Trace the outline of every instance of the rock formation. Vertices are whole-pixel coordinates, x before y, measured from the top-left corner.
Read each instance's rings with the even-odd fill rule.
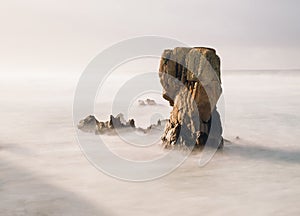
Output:
[[[89,132],[97,134],[102,134],[106,132],[111,132],[116,128],[135,128],[135,123],[133,119],[130,119],[127,123],[124,119],[124,118],[123,114],[119,114],[115,117],[112,115],[110,115],[110,120],[105,122],[98,121],[95,117],[96,116],[90,115],[88,116],[84,119],[80,121],[77,127],[81,130],[85,132]]]
[[[85,132],[95,133],[96,129],[97,131],[97,126],[99,123],[99,121],[92,115],[90,115],[88,116],[84,119],[79,122],[77,126],[78,128],[79,129]]]
[[[156,100],[150,99],[146,99],[145,101],[143,100],[138,100],[139,105],[143,106],[147,105],[154,106],[152,105],[157,105],[155,101]]]
[[[168,100],[173,109],[170,115],[169,121],[166,125],[164,133],[162,137],[163,142],[166,147],[179,146],[184,146],[202,148],[207,144],[219,147],[223,147],[222,130],[220,117],[216,109],[216,105],[222,91],[221,87],[220,66],[220,59],[217,55],[215,50],[210,48],[197,47],[193,48],[184,47],[180,47],[172,50],[165,50],[162,55],[159,71],[160,80],[164,90],[162,97]]]
[[[156,104],[155,100],[150,99],[146,99],[146,103],[149,105],[156,105]]]
[[[139,105],[141,106],[145,106],[146,105],[144,101],[142,100],[138,100]]]
[[[120,113],[115,117],[112,115],[110,115],[110,120],[105,122],[98,121],[95,116],[91,115],[87,116],[85,119],[81,120],[77,126],[81,131],[90,133],[101,134],[115,134],[115,129],[133,129],[140,132],[145,133],[155,130],[163,131],[165,124],[169,121],[167,120],[158,120],[157,124],[153,124],[146,128],[147,129],[140,128],[136,128],[134,119],[130,119],[126,122],[122,113]]]

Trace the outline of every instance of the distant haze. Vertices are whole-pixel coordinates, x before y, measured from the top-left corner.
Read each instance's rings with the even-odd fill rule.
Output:
[[[12,0],[0,2],[0,32],[1,36],[0,45],[0,68],[1,72],[22,71],[81,72],[93,57],[102,50],[117,42],[128,38],[145,35],[154,35],[170,37],[177,39],[192,46],[207,46],[216,48],[222,59],[222,69],[291,69],[300,68],[300,15],[299,11],[300,1],[294,0],[218,0],[188,0],[184,1],[158,0],[147,1],[135,0],[118,1],[114,0],[106,1],[97,0],[77,1],[55,1],[51,0],[39,1],[35,0],[21,1]]]

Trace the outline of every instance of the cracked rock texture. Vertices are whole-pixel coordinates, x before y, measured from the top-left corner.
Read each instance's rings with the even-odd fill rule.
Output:
[[[172,50],[165,50],[162,54],[159,71],[160,80],[164,90],[163,97],[168,100],[173,109],[170,115],[170,119],[166,126],[162,139],[166,147],[179,146],[191,146],[201,148],[208,143],[211,146],[218,146],[219,148],[223,146],[222,131],[220,117],[216,109],[217,102],[222,92],[221,86],[220,67],[220,59],[213,48],[196,47],[192,48],[186,47],[179,47]]]

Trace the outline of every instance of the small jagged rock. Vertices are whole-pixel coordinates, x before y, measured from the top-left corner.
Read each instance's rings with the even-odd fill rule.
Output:
[[[135,123],[134,119],[130,119],[128,123],[129,126],[133,128],[135,128]]]
[[[93,115],[89,115],[89,116],[79,122],[78,127],[77,125],[78,129],[79,129],[85,132],[95,132],[97,129],[97,124],[99,123],[97,119]]]
[[[142,100],[138,100],[139,105],[144,106],[146,105],[144,101]]]
[[[156,105],[156,104],[155,100],[150,99],[146,99],[146,103],[149,105]]]
[[[150,105],[151,106],[156,105],[156,104],[155,100],[151,99],[147,98],[149,99],[144,100],[146,101],[142,100],[138,100],[139,105],[141,106]]]

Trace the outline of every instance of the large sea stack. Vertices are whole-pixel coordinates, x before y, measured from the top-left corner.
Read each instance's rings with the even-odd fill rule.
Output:
[[[220,148],[223,146],[222,129],[220,118],[216,108],[217,102],[222,92],[221,86],[220,67],[220,59],[214,49],[201,47],[190,48],[186,47],[179,47],[172,50],[165,50],[162,54],[159,71],[160,80],[164,90],[163,97],[168,100],[173,109],[170,115],[170,119],[166,126],[162,139],[166,148],[179,146],[188,147],[192,147],[196,149],[201,149],[206,145],[212,146]]]

